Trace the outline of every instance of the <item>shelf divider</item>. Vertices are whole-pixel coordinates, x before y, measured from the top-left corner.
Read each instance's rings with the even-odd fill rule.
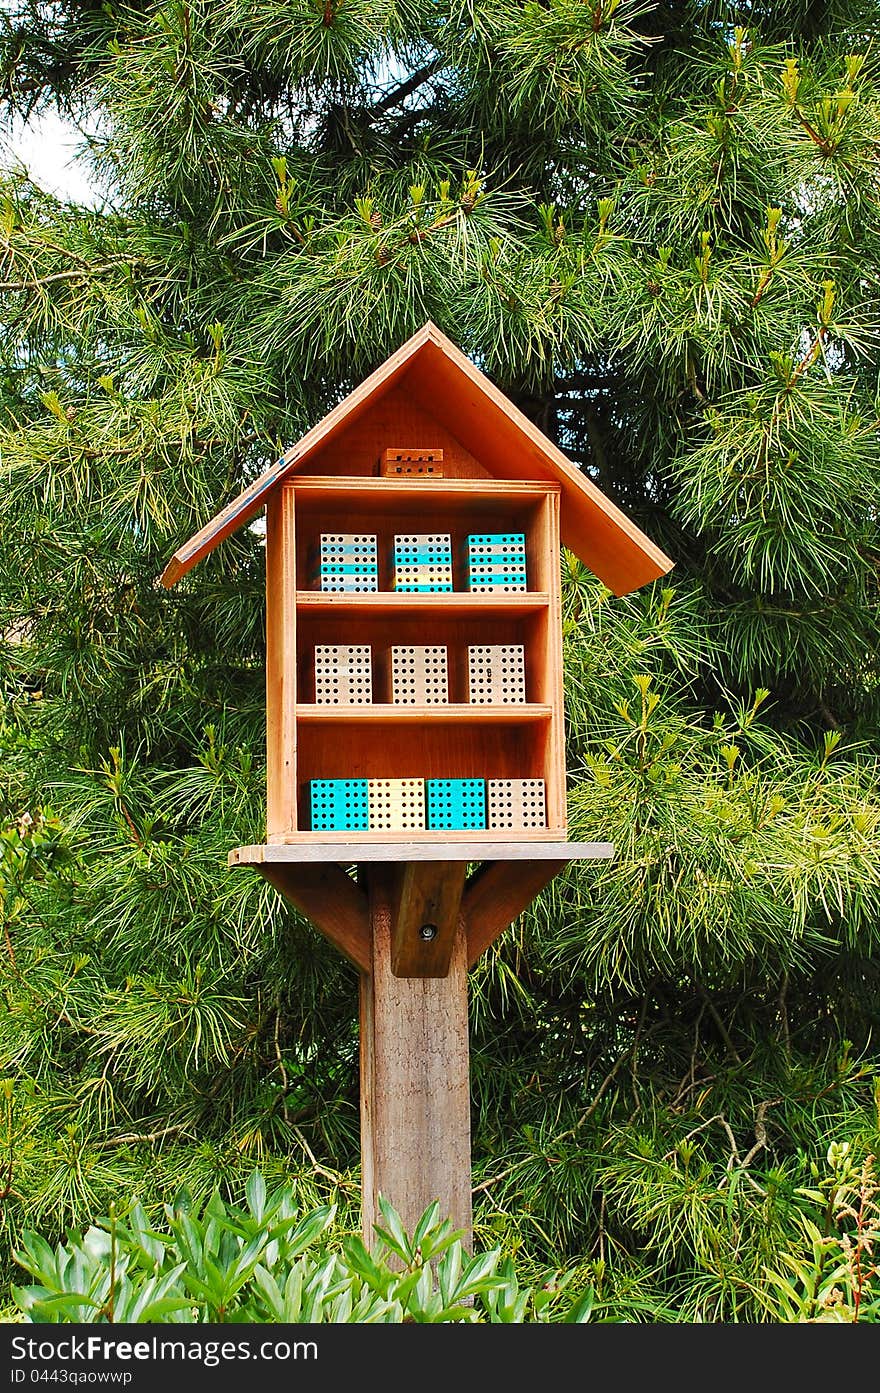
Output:
[[[386,591],[351,593],[298,590],[296,594],[296,606],[302,613],[357,614],[365,618],[401,615],[448,615],[458,617],[477,617],[503,613],[512,615],[537,613],[549,606],[550,598],[547,592],[514,592],[503,596],[495,593],[447,592],[420,594]]]

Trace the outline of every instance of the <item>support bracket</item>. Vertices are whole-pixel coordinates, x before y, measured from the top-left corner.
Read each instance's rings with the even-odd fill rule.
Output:
[[[391,972],[401,978],[444,978],[447,974],[460,921],[465,925],[469,968],[569,861],[612,858],[614,849],[610,843],[529,842],[493,841],[486,839],[365,842],[309,836],[300,840],[239,847],[229,853],[229,865],[252,865],[323,932],[362,973],[370,973],[373,947],[366,886],[387,867],[394,869],[391,932]],[[357,862],[360,884],[346,872]],[[483,863],[466,881],[467,866]]]
[[[265,880],[309,919],[360,972],[371,971],[371,935],[368,898],[364,890],[337,864],[298,864],[271,862],[259,864],[257,868]]]
[[[391,948],[391,970],[396,977],[444,977],[448,974],[452,950],[456,935],[467,867],[465,861],[445,862],[406,862],[398,869],[398,882],[392,921]]]

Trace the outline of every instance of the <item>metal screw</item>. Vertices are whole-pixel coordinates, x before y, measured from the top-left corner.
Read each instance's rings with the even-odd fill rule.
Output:
[[[438,930],[436,925],[431,923],[425,923],[419,927],[419,935],[422,940],[427,941],[431,941],[436,937]]]

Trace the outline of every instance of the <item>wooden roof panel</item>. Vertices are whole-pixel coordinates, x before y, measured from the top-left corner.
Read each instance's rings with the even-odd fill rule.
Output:
[[[561,525],[563,542],[616,594],[623,595],[665,574],[674,563],[594,485],[454,344],[429,322],[282,456],[280,460],[179,549],[163,572],[162,581],[169,588],[218,544],[259,512],[272,489],[303,467],[343,429],[347,428],[397,383],[404,387],[427,412],[446,421],[460,443],[496,478],[511,480],[540,480],[560,483],[562,492]]]
[[[667,573],[674,563],[582,473],[544,433],[509,401],[448,339],[442,352],[431,342],[407,370],[406,385],[423,404],[432,400],[436,412],[441,401],[463,446],[475,454],[495,477],[510,479],[540,479],[562,485],[561,528],[563,542],[617,595],[625,594]]]

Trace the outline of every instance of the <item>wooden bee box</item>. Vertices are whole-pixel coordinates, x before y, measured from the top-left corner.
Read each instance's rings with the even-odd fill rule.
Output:
[[[403,705],[426,705],[447,704],[449,699],[447,645],[394,645],[390,651],[391,697],[393,703]]]
[[[505,704],[526,702],[526,678],[525,651],[523,645],[494,645],[473,645],[468,647],[468,700],[473,704]]]
[[[473,835],[552,840],[566,832],[560,551],[563,540],[615,593],[625,593],[669,570],[669,560],[432,325],[427,325],[173,557],[163,578],[168,586],[263,506],[267,506],[267,842],[297,844],[335,836],[355,844],[362,835],[399,841],[408,829],[386,828],[334,832],[312,825],[310,790],[314,781],[383,780],[543,782],[545,800],[543,825],[535,815],[524,827],[473,828]],[[445,693],[439,668],[426,656],[446,651]],[[444,829],[425,827],[424,840],[443,840]],[[372,653],[369,677],[363,654]]]
[[[434,324],[427,324],[175,552],[161,577],[168,588],[266,507],[266,678],[267,828],[265,844],[231,851],[230,864],[252,866],[349,958],[360,974],[361,1137],[364,1238],[372,1243],[379,1195],[390,1198],[410,1230],[433,1199],[467,1236],[471,1219],[467,971],[567,862],[611,856],[609,844],[567,842],[560,553],[563,542],[617,596],[665,575],[672,563]],[[394,674],[393,652],[446,652],[446,699],[433,701],[432,684]]]

